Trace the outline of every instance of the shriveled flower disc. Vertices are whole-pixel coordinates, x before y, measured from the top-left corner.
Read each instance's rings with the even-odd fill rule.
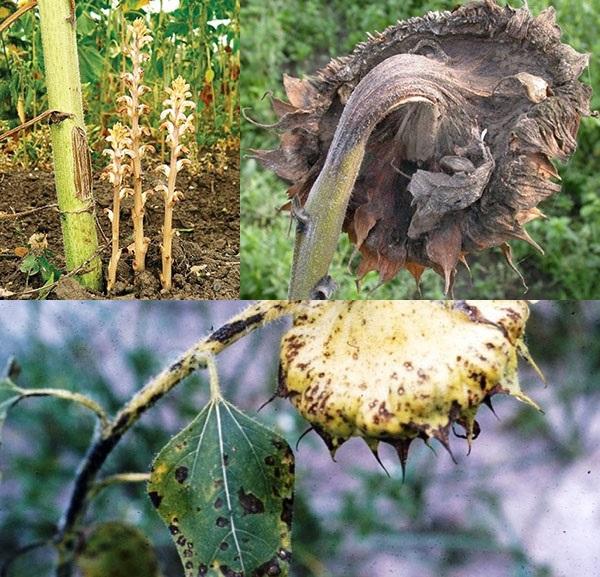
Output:
[[[495,394],[504,393],[537,407],[520,389],[517,372],[517,360],[519,355],[531,361],[522,336],[529,313],[527,301],[381,301],[331,302],[313,301],[304,305],[294,318],[294,327],[282,338],[279,395],[288,398],[321,436],[333,452],[351,436],[363,437],[375,452],[379,441],[388,442],[396,448],[404,465],[410,442],[417,437],[425,439],[436,438],[448,448],[449,431],[456,422],[464,427],[469,443],[480,431],[475,419],[478,408]]]
[[[346,202],[345,216],[336,233],[343,227],[362,254],[358,277],[377,269],[385,282],[405,267],[418,279],[424,268],[431,267],[445,277],[447,290],[453,279],[457,263],[469,253],[500,245],[511,259],[507,241],[520,238],[537,246],[524,229],[524,224],[543,215],[536,205],[560,189],[551,159],[567,160],[576,148],[576,137],[581,117],[589,114],[590,88],[578,81],[589,59],[562,42],[553,7],[534,18],[527,8],[500,7],[492,0],[478,0],[448,12],[434,12],[396,24],[357,46],[349,56],[334,60],[307,80],[283,78],[289,103],[273,98],[273,106],[280,119],[275,127],[282,132],[280,149],[255,152],[261,162],[291,184],[288,194],[306,209],[302,229],[322,212]],[[311,204],[319,188],[332,203]]]

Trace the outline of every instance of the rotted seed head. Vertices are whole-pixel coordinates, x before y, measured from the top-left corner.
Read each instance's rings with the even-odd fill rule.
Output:
[[[517,9],[487,0],[470,2],[451,12],[434,12],[399,23],[359,44],[350,55],[334,60],[307,80],[283,77],[288,102],[273,98],[271,103],[279,119],[274,128],[280,132],[280,146],[277,150],[255,151],[256,158],[290,184],[287,195],[302,207],[328,179],[319,175],[334,174],[347,163],[356,164],[357,176],[351,183],[343,228],[363,256],[356,273],[359,278],[375,269],[385,282],[405,268],[418,280],[425,268],[432,268],[445,278],[447,292],[452,284],[458,262],[480,250],[500,245],[511,265],[508,241],[521,239],[539,248],[524,228],[527,223],[544,215],[536,205],[561,189],[552,159],[566,161],[575,150],[580,117],[589,115],[590,88],[578,80],[590,58],[562,42],[553,7],[534,17],[526,7]]]
[[[476,414],[481,404],[489,404],[492,395],[507,394],[538,408],[521,390],[517,372],[518,356],[524,357],[533,364],[524,341],[524,331],[529,312],[527,301],[378,301],[334,302],[312,301],[303,304],[294,317],[294,326],[284,337],[281,345],[279,396],[288,398],[326,443],[332,454],[350,437],[357,436],[364,439],[376,456],[379,442],[389,443],[396,449],[404,469],[410,444],[415,439],[437,439],[450,451],[449,438],[455,424],[462,427],[469,445],[479,432]]]

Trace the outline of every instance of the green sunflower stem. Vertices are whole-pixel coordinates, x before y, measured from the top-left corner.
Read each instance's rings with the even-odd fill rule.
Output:
[[[304,207],[295,215],[299,223],[297,230],[289,294],[290,299],[318,298],[317,293],[327,274],[337,246],[348,204],[365,155],[368,139],[378,123],[393,111],[408,104],[417,104],[429,107],[431,118],[439,116],[439,103],[444,101],[441,88],[447,80],[443,66],[432,64],[428,70],[423,66],[426,59],[417,55],[396,55],[385,60],[368,73],[354,89],[343,111],[327,156],[323,169],[311,189]]]
[[[67,270],[83,269],[75,277],[85,287],[97,291],[101,289],[102,267],[98,252],[98,242],[95,220],[94,200],[92,190],[91,162],[84,121],[76,37],[74,6],[73,0],[38,0],[49,108],[60,112],[60,121],[52,125],[51,132],[56,189],[60,213]]]

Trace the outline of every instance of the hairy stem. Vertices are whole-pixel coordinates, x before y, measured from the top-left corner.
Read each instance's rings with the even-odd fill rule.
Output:
[[[311,298],[311,293],[320,280],[326,276],[335,251],[354,184],[359,173],[369,137],[377,124],[393,111],[408,103],[421,103],[432,108],[432,116],[439,116],[438,105],[444,101],[441,86],[448,81],[441,64],[419,55],[403,54],[388,58],[369,72],[356,87],[343,111],[323,168],[309,193],[297,231],[289,294],[290,299]]]
[[[49,388],[27,389],[19,388],[19,392],[22,398],[33,397],[41,397],[50,396],[75,402],[95,413],[101,424],[102,430],[108,429],[109,424],[109,420],[105,411],[97,402],[82,394],[62,389]]]
[[[72,577],[75,554],[77,528],[87,509],[89,498],[95,484],[98,473],[111,452],[123,436],[139,419],[144,413],[185,378],[196,370],[207,367],[210,358],[251,332],[267,323],[293,312],[297,306],[298,302],[282,301],[263,301],[250,305],[227,323],[203,339],[183,354],[179,359],[149,382],[128,401],[104,430],[95,437],[78,470],[67,509],[60,523],[56,543],[59,554],[56,577]]]
[[[105,488],[115,484],[130,483],[139,483],[148,481],[150,477],[149,473],[131,473],[119,473],[104,478],[95,483],[88,495],[89,499],[93,498]]]
[[[102,278],[101,261],[97,255],[98,247],[92,190],[91,159],[85,130],[75,28],[71,3],[67,0],[38,0],[49,108],[67,115],[62,121],[52,126],[51,132],[57,196],[60,209],[66,264],[69,271],[76,269],[89,260],[86,270],[76,276],[80,283],[89,289],[100,290]]]

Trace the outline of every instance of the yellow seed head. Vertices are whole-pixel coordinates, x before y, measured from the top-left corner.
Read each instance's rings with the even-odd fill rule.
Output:
[[[380,441],[391,443],[397,450],[404,465],[410,442],[417,437],[425,439],[436,438],[448,448],[449,432],[454,424],[463,425],[469,444],[479,431],[475,418],[478,408],[495,394],[506,393],[537,407],[520,389],[516,364],[520,355],[530,360],[523,336],[529,309],[526,301],[406,301],[328,302],[314,301],[304,305],[295,317],[293,326],[282,341],[279,394],[289,399],[322,437],[333,453],[348,437],[357,436],[363,437],[375,452]]]

